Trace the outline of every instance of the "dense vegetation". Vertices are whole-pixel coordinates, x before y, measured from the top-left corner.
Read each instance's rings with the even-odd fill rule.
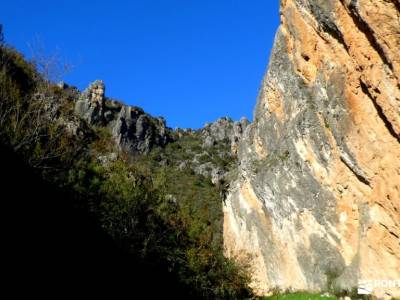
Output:
[[[185,151],[178,151],[186,147],[196,147],[197,140],[187,136],[163,149],[156,149],[148,155],[131,157],[116,148],[109,132],[104,128],[91,126],[74,114],[74,95],[62,90],[38,73],[34,64],[28,62],[16,51],[0,42],[0,142],[19,154],[37,174],[53,185],[62,188],[70,193],[75,205],[88,211],[99,220],[104,230],[116,240],[119,246],[131,255],[139,258],[145,263],[160,266],[178,278],[180,282],[195,294],[207,299],[244,299],[252,297],[245,268],[224,257],[222,246],[222,205],[218,190],[207,177],[197,175],[189,168],[180,168],[175,164],[160,163],[160,155],[168,158],[172,161],[178,161]],[[210,157],[222,165],[228,165],[228,161]]]

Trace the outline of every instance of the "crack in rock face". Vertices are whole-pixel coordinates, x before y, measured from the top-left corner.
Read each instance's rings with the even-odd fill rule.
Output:
[[[268,71],[264,78],[257,101],[253,123],[245,128],[242,138],[236,146],[239,163],[239,177],[231,183],[224,205],[224,241],[226,254],[238,260],[250,261],[253,287],[261,296],[277,290],[339,291],[353,291],[362,282],[370,280],[400,280],[400,54],[400,6],[397,0],[335,0],[331,1],[311,0],[281,0],[281,24],[277,32]],[[373,294],[379,298],[400,297],[400,288],[394,286],[374,287]]]

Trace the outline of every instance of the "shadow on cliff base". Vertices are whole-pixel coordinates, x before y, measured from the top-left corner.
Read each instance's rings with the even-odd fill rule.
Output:
[[[42,180],[11,151],[0,144],[1,188],[1,208],[4,233],[1,238],[2,247],[6,254],[4,256],[7,266],[2,270],[7,279],[2,283],[16,294],[21,292],[44,295],[49,293],[53,296],[75,293],[82,296],[82,292],[96,295],[110,292],[114,294],[126,293],[130,299],[177,298],[196,299],[194,295],[189,295],[172,275],[144,264],[137,259],[121,251],[112,240],[88,214],[73,207],[67,193],[52,186]]]

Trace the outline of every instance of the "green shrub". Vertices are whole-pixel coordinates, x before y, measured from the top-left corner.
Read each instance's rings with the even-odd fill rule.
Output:
[[[156,149],[148,155],[129,157],[121,151],[113,161],[99,162],[99,156],[108,155],[116,150],[109,130],[99,127],[91,127],[82,120],[75,120],[70,95],[41,78],[32,65],[13,49],[0,46],[0,141],[10,145],[25,158],[32,167],[39,169],[42,176],[54,185],[61,186],[70,194],[78,206],[85,208],[98,219],[106,232],[112,236],[122,249],[140,258],[146,263],[161,266],[178,277],[180,281],[196,294],[202,295],[206,299],[245,299],[251,297],[247,273],[232,261],[224,257],[222,242],[222,204],[218,190],[208,178],[195,174],[189,169],[179,170],[176,165],[202,151],[201,140],[196,133],[187,135],[163,149]],[[80,135],[69,132],[64,124],[69,121],[79,125]],[[230,162],[216,153],[210,158],[224,167]],[[170,163],[159,164],[164,159]]]

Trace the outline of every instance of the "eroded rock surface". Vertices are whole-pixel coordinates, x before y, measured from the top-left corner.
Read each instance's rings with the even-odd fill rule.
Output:
[[[195,130],[178,128],[173,130],[167,126],[164,118],[151,116],[138,107],[125,105],[118,101],[105,97],[105,86],[102,81],[96,80],[84,91],[75,95],[75,112],[90,124],[110,129],[117,145],[132,155],[141,154],[149,154],[153,148],[164,148],[170,143],[180,141],[184,149],[179,149],[184,153],[182,158],[173,162],[165,153],[160,155],[160,164],[176,164],[180,168],[190,168],[197,174],[209,177],[215,185],[226,184],[228,172],[236,165],[238,144],[250,122],[245,117],[239,121],[235,121],[227,117],[220,118],[214,122],[208,123],[202,128]],[[64,83],[60,83],[59,87],[66,90],[71,88]],[[109,158],[100,158],[100,160],[106,162]]]
[[[197,174],[211,178],[211,182],[221,188],[223,194],[226,186],[232,181],[231,178],[235,176],[237,167],[237,147],[249,122],[245,117],[239,121],[235,121],[228,117],[224,117],[212,122],[206,123],[204,127],[196,130],[178,128],[174,130],[176,144],[170,146],[176,150],[167,150],[167,153],[161,153],[159,159],[165,164],[170,164],[175,165],[180,169],[184,169],[188,168]]]
[[[247,118],[243,117],[240,121],[234,121],[227,117],[223,117],[211,123],[207,123],[201,131],[201,135],[204,139],[203,147],[204,146],[209,148],[212,147],[217,143],[223,141],[230,145],[232,155],[236,155],[239,142],[241,139],[245,130],[250,123]]]
[[[262,295],[274,289],[287,290],[351,290],[357,288],[360,281],[377,279],[400,280],[400,51],[400,2],[395,0],[324,1],[320,0],[281,0],[281,25],[278,30],[268,72],[264,78],[258,99],[253,123],[246,129],[244,137],[238,148],[239,166],[239,177],[232,185],[224,206],[224,237],[226,253],[239,259],[249,259],[252,265],[253,287]],[[374,288],[374,294],[381,298],[400,297],[400,288],[395,287]]]
[[[105,86],[102,81],[96,80],[81,94],[75,105],[75,111],[90,124],[109,127],[118,145],[132,154],[141,153],[147,153],[155,147],[163,147],[173,140],[171,135],[172,130],[166,126],[165,120],[161,117],[156,118],[151,116],[138,107],[125,105],[118,101],[106,98],[105,93]]]

